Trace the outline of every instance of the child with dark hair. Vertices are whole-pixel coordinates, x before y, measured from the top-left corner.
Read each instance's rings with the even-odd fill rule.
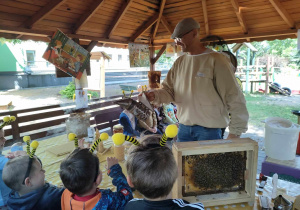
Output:
[[[97,188],[102,180],[102,174],[99,168],[99,161],[98,157],[90,152],[89,149],[76,149],[61,163],[60,170],[60,176],[64,185],[67,189],[63,193],[61,201],[62,209],[82,210],[83,209],[87,210],[92,209],[123,209],[127,202],[133,198],[132,193],[120,166],[116,158],[107,158],[108,175],[113,178],[112,182],[117,188],[117,192],[113,192],[109,189],[103,190]]]
[[[168,210],[187,209],[185,210],[199,209],[204,210],[203,204],[201,203],[190,204],[182,199],[169,199],[173,185],[176,180],[178,175],[178,171],[176,163],[171,150],[166,146],[160,146],[160,137],[157,135],[146,136],[139,146],[135,146],[129,154],[127,158],[126,165],[128,175],[127,180],[130,186],[138,190],[146,199],[133,199],[126,205],[125,210],[137,209],[140,210]]]
[[[64,190],[63,188],[58,188],[45,182],[45,172],[42,168],[41,162],[34,156],[30,165],[30,158],[27,154],[23,156],[16,157],[8,161],[4,167],[2,177],[4,182],[7,186],[13,190],[9,195],[7,204],[9,209],[28,210],[46,210],[61,209],[61,196]]]

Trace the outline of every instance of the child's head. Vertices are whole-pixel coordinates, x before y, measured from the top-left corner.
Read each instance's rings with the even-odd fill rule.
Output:
[[[21,192],[19,191],[29,192],[37,189],[45,185],[45,172],[42,168],[41,162],[35,157],[33,157],[32,163],[29,175],[30,176],[25,178],[29,163],[30,156],[26,155],[22,156],[16,157],[8,161],[4,167],[2,175],[2,178],[5,184],[10,188],[16,191]]]
[[[62,162],[60,166],[60,176],[63,183],[66,188],[71,192],[79,196],[84,195],[94,189],[96,190],[97,187],[100,183],[102,179],[102,175],[99,169],[99,160],[97,156],[93,154],[86,148],[82,149],[76,149],[64,160]]]
[[[167,146],[163,147],[159,145],[160,136],[156,135],[152,135],[154,136],[149,136],[142,142],[140,146],[135,147],[130,153],[127,158],[126,165],[128,176],[128,181],[130,185],[138,190],[142,194],[147,198],[152,199],[164,197],[168,196],[172,189],[173,185],[176,180],[177,176],[177,166],[171,150]]]
[[[3,129],[4,128],[0,129],[0,153],[1,153],[4,147],[6,141],[5,134]]]

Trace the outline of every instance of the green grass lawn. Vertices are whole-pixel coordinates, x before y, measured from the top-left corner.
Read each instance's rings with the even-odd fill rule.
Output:
[[[266,96],[262,94],[246,94],[245,97],[247,104],[248,111],[250,116],[249,121],[249,125],[251,125],[257,127],[264,127],[264,123],[260,122],[270,117],[279,117],[290,120],[295,123],[297,123],[297,116],[293,115],[290,110],[300,110],[300,105],[298,106],[293,105],[289,105],[289,102],[284,100],[284,96],[276,95],[270,95]]]

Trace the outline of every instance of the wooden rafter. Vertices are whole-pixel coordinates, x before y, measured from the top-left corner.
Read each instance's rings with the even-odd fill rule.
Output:
[[[17,35],[15,39],[19,39],[20,38],[24,35],[22,34],[18,34],[20,35]]]
[[[134,0],[126,0],[128,1],[124,2],[115,18],[112,22],[110,26],[107,31],[106,37],[109,39],[111,36],[113,32],[116,28],[124,15],[130,6],[133,1]]]
[[[91,52],[94,47],[98,44],[98,41],[91,41],[87,47],[85,49],[89,52]]]
[[[289,14],[283,7],[279,1],[277,0],[269,0],[270,2],[279,14],[288,25],[292,28],[296,27],[295,26],[295,22],[294,21]]]
[[[204,19],[205,29],[206,35],[209,35],[209,27],[208,18],[207,9],[206,0],[202,0],[202,4],[203,12]]]
[[[30,28],[32,28],[34,24],[41,20],[47,15],[57,8],[58,7],[64,2],[67,0],[52,0],[35,14],[24,22],[23,25],[24,26]]]
[[[104,1],[105,0],[97,0],[93,2],[93,3],[87,12],[82,15],[75,25],[73,31],[75,34],[78,33],[78,32],[81,28],[95,13],[101,6]]]
[[[155,64],[157,61],[159,59],[166,49],[166,44],[164,45],[163,46],[160,50],[156,56],[151,62],[151,63]]]
[[[159,11],[159,15],[156,23],[155,26],[154,30],[152,34],[152,39],[153,41],[155,37],[159,26],[160,22],[163,12],[166,1],[167,0],[161,0],[160,8]]]
[[[273,40],[278,37],[294,35],[296,32],[297,34],[297,29],[288,29],[290,30],[286,30],[267,32],[253,33],[249,32],[248,34],[238,35],[225,35],[221,37],[226,41],[234,40],[235,41],[240,40],[244,40],[248,38],[253,39],[260,38],[264,38],[265,41],[268,37],[276,37],[271,39]],[[154,45],[158,45],[164,43],[168,43],[174,41],[171,39],[163,39],[159,40],[154,40]],[[203,38],[205,37],[201,37],[199,38]]]
[[[232,4],[237,17],[240,24],[244,33],[248,33],[248,30],[247,25],[244,18],[242,13],[241,8],[240,8],[237,0],[231,0],[231,4]]]
[[[40,37],[45,37],[52,36],[54,32],[53,31],[45,30],[36,30],[19,27],[17,27],[2,25],[0,23],[0,33],[3,32],[3,33],[20,34],[33,36]],[[92,40],[105,43],[124,44],[128,44],[128,42],[124,41],[117,40],[113,39],[109,39],[91,36],[81,35],[76,34],[72,34],[66,33],[67,36],[71,38],[77,38],[81,40],[87,41],[91,41]]]
[[[149,19],[146,23],[142,25],[132,37],[130,40],[133,42],[148,29],[155,23],[158,19],[159,14],[157,12],[153,17]]]
[[[162,16],[161,19],[161,23],[163,24],[170,34],[172,34],[174,30],[174,29],[168,22],[164,16]]]

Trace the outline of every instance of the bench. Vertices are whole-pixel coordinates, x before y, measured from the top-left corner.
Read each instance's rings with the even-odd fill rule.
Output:
[[[30,135],[31,139],[34,140],[47,137],[51,137],[60,134],[65,133],[66,129],[66,125],[65,122],[71,112],[72,113],[75,109],[75,103],[64,103],[66,104],[61,104],[38,107],[26,109],[1,112],[0,119],[8,115],[16,117],[16,121],[12,122],[11,126],[4,127],[5,131],[5,136],[7,140],[6,146],[10,146],[17,142],[22,142],[23,136]],[[101,129],[108,127],[112,129],[113,125],[118,123],[119,116],[122,110],[114,102],[121,99],[123,97],[120,95],[107,98],[93,99],[89,101],[89,108],[85,111],[91,114],[90,124],[92,128],[96,126]],[[96,115],[103,116],[98,118],[97,125],[95,122],[94,118]],[[138,93],[134,93],[132,98],[136,99]]]

